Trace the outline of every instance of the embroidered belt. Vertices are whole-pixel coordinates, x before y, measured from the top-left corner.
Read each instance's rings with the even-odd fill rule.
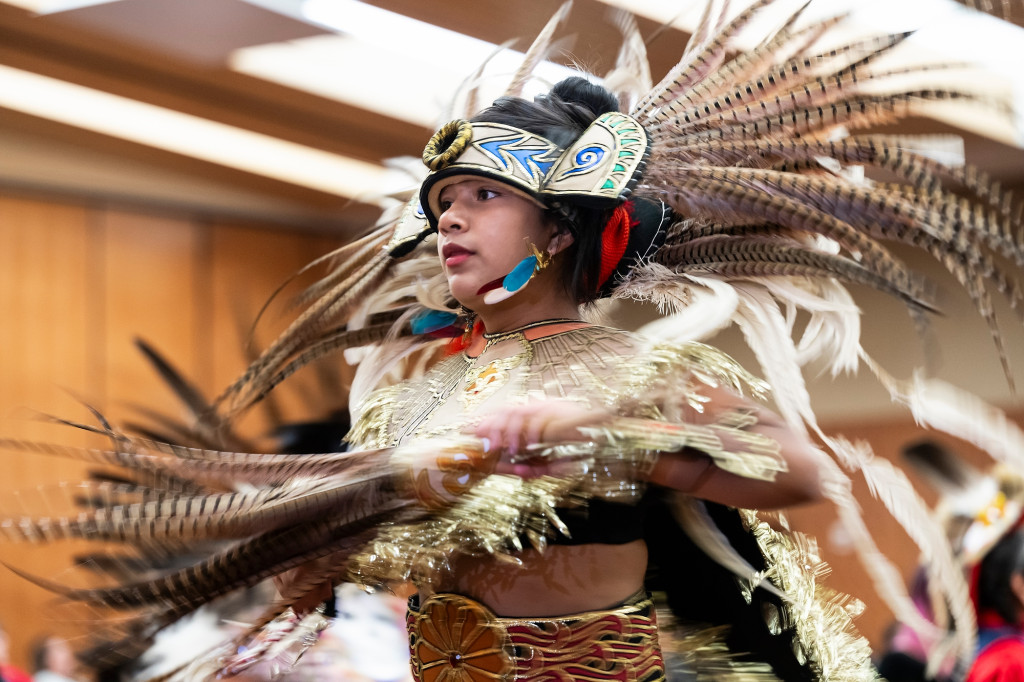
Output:
[[[499,618],[483,604],[461,595],[442,593],[431,596],[420,606],[414,596],[410,601],[407,622],[411,646],[413,676],[417,682],[486,682],[516,680],[664,682],[665,675],[653,605],[649,597],[643,595],[615,609],[577,614],[556,618]]]

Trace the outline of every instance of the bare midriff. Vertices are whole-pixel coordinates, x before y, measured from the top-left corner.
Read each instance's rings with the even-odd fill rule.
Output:
[[[527,550],[517,555],[522,562],[521,567],[494,557],[462,557],[453,561],[453,580],[440,585],[438,591],[458,593],[481,602],[501,617],[552,617],[613,608],[621,604],[642,588],[647,562],[647,549],[642,539],[625,544],[554,545],[540,553],[535,550]]]

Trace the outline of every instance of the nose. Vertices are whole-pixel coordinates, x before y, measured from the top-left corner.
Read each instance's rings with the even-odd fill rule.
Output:
[[[440,215],[438,219],[438,229],[442,234],[456,229],[456,231],[465,229],[466,223],[464,212],[459,209],[459,203],[453,201]]]

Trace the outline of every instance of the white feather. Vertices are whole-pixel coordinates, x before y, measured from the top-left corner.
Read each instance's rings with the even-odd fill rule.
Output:
[[[964,663],[968,663],[974,654],[976,638],[976,624],[975,613],[964,574],[941,522],[924,501],[904,474],[888,460],[875,457],[866,441],[855,444],[841,438],[829,438],[828,444],[843,460],[851,470],[860,470],[873,496],[880,501],[920,549],[921,564],[927,572],[930,586],[938,590],[953,617],[956,628],[951,638],[955,644],[953,652]],[[945,655],[949,653],[944,647],[933,650],[936,655]],[[933,627],[918,634],[924,638],[934,633]],[[937,642],[931,641],[926,648],[931,651]]]
[[[680,494],[675,496],[674,512],[678,522],[695,544],[711,558],[742,580],[749,584],[751,588],[760,587],[787,600],[787,596],[770,582],[737,552],[728,539],[718,528],[708,514],[703,502],[694,498]]]
[[[657,293],[652,289],[647,296],[661,307],[671,307],[676,311],[637,329],[639,334],[654,340],[676,342],[692,341],[707,339],[730,324],[738,303],[737,294],[730,284],[712,279],[680,275],[675,277],[677,292],[672,292],[662,282],[663,289]],[[684,306],[678,305],[684,298],[688,300]]]
[[[920,372],[916,372],[910,382],[900,382],[892,377],[873,361],[865,356],[865,361],[894,398],[908,406],[915,420],[919,425],[946,433],[972,444],[989,454],[994,459],[1018,471],[1024,471],[1024,431],[1001,410],[989,404],[981,398],[941,380],[926,377]]]
[[[349,395],[349,401],[352,423],[356,423],[361,413],[360,408],[366,398],[402,360],[426,346],[420,338],[405,338],[390,343],[372,347],[365,350],[354,374]]]
[[[945,634],[921,614],[908,593],[902,574],[878,547],[863,519],[860,507],[852,493],[849,477],[841,471],[837,463],[826,457],[822,457],[819,468],[824,496],[835,505],[839,518],[839,522],[848,535],[863,567],[872,579],[876,591],[890,608],[897,620],[911,627],[928,641],[941,641]]]
[[[810,399],[798,360],[796,348],[790,333],[789,325],[779,309],[778,304],[768,291],[754,283],[737,283],[736,288],[740,296],[737,321],[748,346],[754,353],[767,381],[773,388],[773,395],[780,414],[791,428],[805,436],[807,432],[805,424],[815,424],[816,420],[810,405]]]
[[[789,278],[766,278],[762,283],[772,294],[776,300],[785,301],[786,305],[807,312],[810,316],[798,344],[796,358],[801,367],[818,360],[825,361],[832,377],[844,372],[853,373],[859,367],[860,348],[860,310],[847,289],[835,280],[820,280],[812,282],[805,279]]]

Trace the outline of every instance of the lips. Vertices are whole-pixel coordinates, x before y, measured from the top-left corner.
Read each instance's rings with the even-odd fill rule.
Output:
[[[459,264],[466,260],[474,252],[464,247],[450,243],[443,246],[441,254],[446,266],[451,267]]]

